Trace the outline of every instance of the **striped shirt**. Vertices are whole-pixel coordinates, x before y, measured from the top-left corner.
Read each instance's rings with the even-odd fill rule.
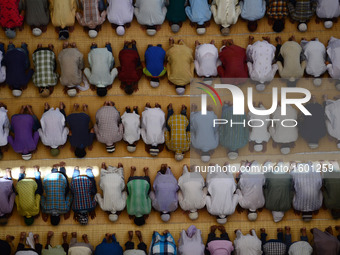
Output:
[[[272,19],[282,19],[289,15],[287,6],[288,0],[269,0],[267,11],[267,15]]]
[[[322,205],[323,197],[321,190],[322,186],[322,179],[321,174],[313,170],[313,166],[310,164],[298,164],[296,169],[291,172],[293,179],[294,186],[295,192],[293,200],[293,209],[304,212],[310,212],[314,211],[319,210]]]
[[[72,181],[70,187],[71,191],[73,195],[73,202],[72,209],[75,211],[85,211],[90,210],[95,208],[96,204],[96,203],[95,199],[90,196],[95,194],[91,194],[92,184],[90,180],[87,176],[77,176],[79,177],[72,178]]]
[[[138,217],[143,217],[141,216],[146,215],[150,214],[151,210],[151,200],[148,195],[148,194],[150,190],[150,178],[148,177],[130,177],[127,184],[128,193],[127,202],[126,200],[128,214],[131,215]]]
[[[224,105],[222,109],[222,114],[221,118],[229,121],[228,125],[224,125],[220,128],[219,133],[220,144],[231,151],[236,151],[241,148],[245,146],[248,142],[249,134],[249,130],[247,124],[247,119],[246,115],[233,115],[233,106]],[[242,123],[245,123],[245,128],[244,126]],[[231,127],[231,122],[233,124]]]
[[[186,130],[189,124],[189,121],[187,117],[181,114],[179,115],[173,115],[169,118],[168,123],[169,128],[170,127],[171,131],[165,131],[164,136],[165,134],[165,139],[166,145],[168,149],[177,153],[187,152],[190,148],[190,131],[187,132]]]
[[[67,213],[70,209],[72,198],[71,194],[66,194],[66,189],[68,185],[68,181],[64,175],[60,173],[49,173],[44,179],[43,183],[44,189],[46,196],[41,196],[41,208],[44,213],[50,213],[55,212],[59,214],[63,214]]]
[[[94,126],[94,130],[98,141],[107,145],[112,145],[121,140],[122,140],[123,136],[123,126],[120,122],[120,115],[116,108],[111,106],[103,106],[97,111],[96,116],[96,123]]]
[[[35,73],[33,75],[33,81],[36,87],[41,87],[54,86],[57,84],[58,80],[58,76],[56,72],[55,73],[56,67],[56,58],[55,54],[52,50],[45,48],[38,48],[33,54],[33,61],[35,69]]]
[[[306,22],[310,20],[316,11],[317,3],[315,0],[296,0],[295,6],[292,2],[290,2],[288,3],[288,7],[291,18],[296,21],[301,22]]]
[[[106,18],[106,11],[101,12],[100,14],[99,5],[103,5],[103,0],[81,0],[81,1],[83,8],[83,15],[79,14],[81,13],[76,13],[76,17],[80,25],[83,26],[88,27],[92,29],[96,28],[98,26],[103,24]]]

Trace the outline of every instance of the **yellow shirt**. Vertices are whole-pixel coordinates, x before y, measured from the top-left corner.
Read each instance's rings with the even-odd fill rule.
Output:
[[[168,119],[168,124],[171,130],[171,134],[169,131],[165,131],[165,143],[169,150],[179,153],[182,153],[190,150],[190,132],[187,132],[186,129],[189,124],[189,122],[186,116],[182,115],[173,115]]]
[[[187,46],[182,42],[179,44],[175,44],[171,47],[169,49],[166,54],[167,60],[167,67],[168,77],[169,81],[176,85],[183,86],[189,84],[191,80],[194,76],[194,64],[193,53],[192,49]]]
[[[76,0],[49,0],[50,15],[53,26],[58,27],[64,28],[68,26],[74,26],[75,20],[75,14],[77,9],[77,5]]]
[[[37,189],[37,183],[32,179],[24,179],[20,181],[19,181],[16,186],[16,191],[18,195],[16,196],[15,201],[19,215],[27,217],[32,217],[38,215],[40,210],[40,195],[35,193]]]

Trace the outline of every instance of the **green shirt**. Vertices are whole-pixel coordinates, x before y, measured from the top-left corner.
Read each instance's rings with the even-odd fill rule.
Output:
[[[185,11],[185,4],[186,0],[169,0],[169,5],[167,6],[167,10],[166,19],[171,22],[173,23],[177,23],[185,21],[187,17]]]
[[[43,249],[42,251],[42,255],[66,255],[66,253],[61,245],[58,245],[54,247],[48,246],[48,249]]]
[[[292,176],[288,173],[280,174],[276,174],[271,172],[264,175],[266,179],[264,188],[265,202],[265,206],[268,210],[273,211],[280,211],[284,212],[288,211],[291,207],[292,201],[294,194]]]
[[[138,217],[143,217],[141,216],[150,214],[151,210],[151,200],[148,195],[150,188],[150,181],[149,177],[130,177],[130,178],[127,184],[128,193],[127,202],[126,201],[127,207],[127,211],[129,215],[132,215]]]
[[[340,200],[339,196],[340,192],[340,173],[338,172],[328,172],[323,175],[323,185],[324,189],[323,192],[324,202],[327,209],[340,209]]]

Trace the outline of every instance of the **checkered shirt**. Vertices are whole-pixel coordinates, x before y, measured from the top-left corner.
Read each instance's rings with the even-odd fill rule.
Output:
[[[73,195],[73,200],[72,209],[75,211],[86,211],[95,208],[96,204],[96,203],[95,199],[91,197],[91,192],[92,184],[90,180],[87,176],[77,176],[79,177],[72,178],[72,181],[70,187],[71,191]]]
[[[70,209],[72,198],[71,194],[65,194],[66,189],[67,185],[67,180],[63,174],[59,173],[51,173],[44,178],[43,185],[46,196],[41,196],[41,208],[44,213],[49,213],[56,212],[59,214],[63,214],[67,213]]]
[[[165,138],[166,146],[167,146],[169,150],[180,153],[188,151],[190,148],[190,142],[191,138],[190,134],[191,133],[186,131],[187,127],[189,124],[188,118],[186,116],[179,114],[181,115],[173,115],[169,118],[168,123],[169,128],[170,127],[171,131],[165,131]]]
[[[263,247],[263,251],[265,255],[285,255],[286,253],[286,244],[285,244],[281,242],[272,242],[268,241]]]
[[[269,18],[276,19],[280,19],[284,18],[289,15],[288,11],[287,0],[269,0],[269,2],[267,10],[267,16],[268,14]]]
[[[311,19],[315,12],[317,6],[317,2],[313,0],[297,0],[295,6],[292,2],[288,3],[288,7],[291,18],[296,21],[301,22],[306,22]]]
[[[170,233],[166,233],[165,235],[161,235],[157,232],[156,231],[153,235],[152,240],[150,251],[150,254],[153,255],[176,255],[177,253],[176,244],[174,240],[174,239]]]
[[[35,86],[40,87],[55,86],[57,84],[58,80],[58,76],[55,72],[56,66],[56,57],[53,51],[52,51],[48,49],[40,49],[42,50],[38,50],[33,53],[33,61],[35,68],[35,72],[33,76],[33,81],[35,85]]]

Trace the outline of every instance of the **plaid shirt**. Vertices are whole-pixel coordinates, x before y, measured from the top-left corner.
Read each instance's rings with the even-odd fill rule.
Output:
[[[186,130],[189,124],[189,122],[186,116],[179,114],[181,115],[173,115],[169,118],[168,123],[169,128],[170,127],[171,131],[165,131],[165,138],[166,146],[167,146],[169,150],[180,153],[188,151],[190,148],[190,141],[191,139],[190,132],[187,132]]]
[[[92,184],[90,180],[87,176],[77,176],[79,177],[72,178],[72,181],[70,187],[71,191],[73,195],[73,202],[72,209],[75,211],[86,211],[94,209],[96,205],[96,202],[93,196],[93,199],[91,196],[96,194],[92,194]]]
[[[170,233],[166,233],[165,235],[161,235],[157,232],[154,232],[150,249],[150,254],[153,255],[177,255],[176,243],[175,243],[174,239]]]
[[[267,10],[267,15],[272,19],[280,19],[284,18],[289,15],[288,11],[287,0],[269,0],[269,2]]]
[[[71,204],[72,200],[72,197],[70,193],[66,194],[66,189],[68,185],[68,181],[63,174],[59,173],[51,173],[45,177],[43,183],[44,189],[46,196],[41,196],[41,208],[44,213],[51,213],[55,212],[59,214],[63,214],[67,213],[70,209]]]
[[[285,255],[286,253],[286,244],[285,244],[281,242],[274,241],[270,241],[263,245],[263,250],[265,255]]]
[[[288,8],[292,19],[299,22],[306,22],[311,19],[315,12],[317,6],[317,2],[313,0],[296,0],[295,6],[292,2],[289,2],[288,4]]]
[[[81,26],[89,27],[89,28],[93,29],[100,25],[104,23],[106,16],[106,11],[101,12],[100,14],[99,5],[101,1],[102,3],[102,0],[82,0],[83,11],[83,15],[79,14],[81,13],[76,13],[76,17]]]
[[[55,71],[56,69],[56,57],[54,52],[46,48],[42,48],[37,50],[33,53],[33,61],[35,68],[35,72],[33,75],[33,81],[35,85],[35,86],[40,87],[55,86],[57,84],[58,80],[58,76]]]

